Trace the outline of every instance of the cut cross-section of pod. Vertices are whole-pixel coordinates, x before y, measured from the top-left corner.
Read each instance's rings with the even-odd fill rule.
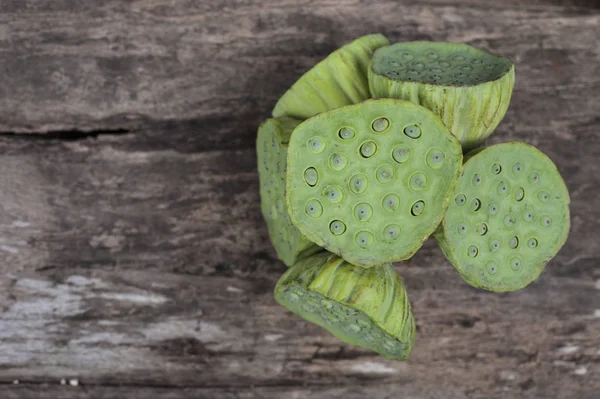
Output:
[[[395,44],[378,49],[375,53],[368,71],[370,92],[374,98],[400,98],[419,104],[433,111],[458,138],[465,150],[478,146],[491,134],[505,115],[511,98],[515,76],[513,63],[507,58],[495,56],[465,44],[437,42],[406,42]]]
[[[389,359],[406,359],[411,351],[415,338],[415,322],[403,282],[390,264],[367,269],[349,264],[342,259],[330,253],[324,252],[304,259],[293,266],[282,276],[275,288],[275,298],[279,303],[305,319],[322,327],[344,342],[370,349]]]
[[[368,267],[410,258],[439,224],[453,192],[462,162],[461,146],[456,139],[434,114],[422,107],[403,100],[381,99],[343,107],[315,116],[298,125],[290,141],[288,156],[287,202],[292,222],[306,237],[353,264]]]
[[[298,260],[319,250],[318,246],[304,237],[290,221],[285,200],[285,183],[288,142],[293,129],[301,122],[291,118],[284,117],[267,119],[260,125],[256,144],[260,187],[261,210],[266,222],[270,238],[278,256],[289,267]]]
[[[435,237],[444,253],[463,279],[472,286],[498,292],[518,290],[528,285],[539,276],[547,262],[555,256],[567,239],[570,224],[569,207],[569,194],[566,186],[553,162],[536,148],[524,143],[505,143],[488,147],[467,158],[453,198]]]
[[[272,112],[274,117],[289,116],[301,119],[305,119],[323,112],[346,105],[357,103],[370,98],[367,74],[368,65],[375,50],[390,43],[382,34],[373,34],[361,37],[343,46],[332,53],[299,78],[292,86],[277,102]]]

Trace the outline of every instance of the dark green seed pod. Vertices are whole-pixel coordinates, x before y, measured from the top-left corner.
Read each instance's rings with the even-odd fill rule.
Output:
[[[445,255],[466,282],[473,286],[497,292],[518,290],[528,285],[538,277],[548,261],[554,257],[566,241],[570,224],[568,191],[554,163],[545,155],[535,148],[525,143],[505,143],[491,146],[468,158],[463,167],[463,175],[458,181],[454,196],[468,201],[477,199],[481,208],[476,212],[456,202],[451,203],[435,236]],[[472,179],[475,174],[482,175],[481,185],[472,185]],[[473,247],[478,249],[476,256]]]
[[[458,142],[436,116],[426,109],[406,101],[393,99],[371,100],[322,113],[303,122],[293,132],[288,153],[287,198],[291,220],[307,238],[354,264],[367,267],[379,265],[410,258],[439,224],[456,182],[462,160],[462,150]],[[317,200],[323,206],[318,215],[306,212],[307,204]],[[346,229],[331,229],[332,221],[344,222]],[[316,141],[320,151],[314,151]]]
[[[324,328],[343,342],[372,350],[389,359],[403,360],[407,358],[414,344],[416,332],[415,322],[403,282],[390,264],[367,268],[352,265],[331,253],[323,252],[304,259],[293,266],[281,277],[275,289],[275,298],[280,304],[307,320]],[[398,226],[392,227],[388,230],[394,235]]]
[[[319,113],[343,106],[358,103],[370,98],[367,75],[368,66],[374,51],[379,48],[389,44],[388,40],[381,34],[373,34],[361,37],[333,52],[298,79],[286,93],[279,99],[272,112],[273,117],[288,116],[300,119],[306,119]],[[350,136],[349,132],[344,131],[339,133]],[[378,123],[377,127],[384,127]]]
[[[434,42],[403,42],[379,48],[374,55],[368,71],[369,86],[371,94],[374,98],[396,98],[408,100],[432,110],[457,137],[465,150],[478,146],[492,133],[506,113],[511,97],[514,84],[514,64],[506,58],[495,56],[465,44]],[[409,129],[406,135],[418,134]]]
[[[261,210],[266,222],[270,238],[278,256],[286,265],[290,266],[300,259],[317,251],[319,247],[306,238],[291,224],[285,201],[286,192],[285,181],[288,142],[293,129],[301,122],[291,118],[284,117],[268,119],[260,125],[256,144],[260,187]],[[308,202],[303,212],[309,217],[319,217],[323,211],[321,204],[316,198]],[[307,168],[303,173],[303,180],[307,186],[316,185],[318,181],[317,171],[313,168]]]

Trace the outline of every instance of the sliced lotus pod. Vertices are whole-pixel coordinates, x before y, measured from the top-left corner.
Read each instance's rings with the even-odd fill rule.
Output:
[[[524,143],[505,143],[488,147],[468,157],[455,190],[454,196],[439,228],[434,235],[445,255],[465,281],[472,286],[496,292],[514,291],[525,287],[538,277],[548,262],[556,255],[567,239],[570,225],[568,190],[555,165],[547,156],[534,147]]]
[[[359,38],[333,52],[298,79],[292,86],[277,102],[272,113],[275,117],[288,116],[300,119],[306,119],[319,113],[346,105],[357,103],[370,98],[367,74],[368,66],[374,51],[380,47],[388,45],[389,41],[382,34],[371,34]]]
[[[304,237],[295,226],[291,223],[285,201],[285,183],[288,142],[293,129],[301,122],[291,118],[284,117],[267,119],[260,125],[256,144],[257,152],[260,187],[261,210],[267,225],[269,236],[278,256],[288,267],[300,259],[313,253],[320,249],[319,247]]]
[[[461,146],[456,139],[434,114],[422,107],[403,100],[381,99],[343,107],[313,117],[297,126],[291,139],[288,155],[287,202],[292,222],[307,238],[354,264],[369,267],[410,258],[439,224],[453,192],[462,162]]]
[[[305,319],[322,327],[344,342],[370,349],[389,359],[406,359],[414,345],[416,328],[414,319],[403,281],[389,264],[367,269],[349,264],[339,257],[327,252],[323,252],[304,259],[293,266],[282,276],[275,288],[275,299],[282,305]]]
[[[372,96],[376,98],[400,98],[419,104],[433,111],[459,140],[465,151],[480,145],[492,133],[503,118],[509,105],[514,84],[515,72],[513,63],[507,58],[495,56],[465,44],[454,43],[417,41],[393,44],[376,50],[368,70],[369,86]]]

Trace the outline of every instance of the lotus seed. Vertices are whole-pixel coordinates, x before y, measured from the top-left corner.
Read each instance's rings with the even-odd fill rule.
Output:
[[[414,203],[411,208],[411,213],[413,216],[417,216],[421,215],[424,210],[425,206],[425,204],[422,200]]]
[[[316,185],[318,181],[318,174],[315,168],[311,167],[307,169],[306,169],[304,173],[304,179],[307,184],[312,187]]]
[[[455,201],[456,205],[461,206],[463,206],[466,202],[466,196],[463,194],[459,194],[455,197]]]
[[[458,56],[454,56],[453,60],[458,61],[462,61],[466,58],[465,57],[461,55],[456,55]]]
[[[508,191],[508,187],[507,187],[506,183],[505,183],[501,181],[498,185],[497,188],[497,193],[501,195],[506,195]]]
[[[429,167],[433,169],[437,169],[441,168],[443,164],[445,159],[445,155],[444,154],[441,150],[437,149],[433,149],[428,152],[427,157],[427,161],[426,161]]]
[[[517,270],[521,267],[521,260],[519,257],[515,257],[510,260],[510,265],[512,269],[516,271]]]
[[[371,245],[374,239],[374,238],[373,234],[367,231],[362,231],[358,233],[357,234],[355,239],[357,245],[362,248],[366,248]]]
[[[517,164],[513,165],[513,173],[518,175],[519,174],[522,172],[522,167],[520,163],[515,163]]]
[[[372,215],[373,211],[373,208],[367,203],[362,202],[364,203],[359,203],[354,209],[354,214],[355,218],[359,221],[366,221],[370,219]]]
[[[418,139],[421,135],[421,130],[419,126],[415,125],[410,125],[404,128],[404,134],[413,139]]]
[[[525,193],[523,188],[521,186],[517,191],[515,195],[516,202],[517,201],[522,201],[524,199]]]
[[[410,155],[410,148],[407,146],[403,145],[399,145],[394,148],[392,155],[394,160],[399,163],[404,163],[409,159]]]
[[[551,225],[552,221],[550,217],[548,216],[543,216],[540,221],[541,225],[545,227],[549,227]]]
[[[333,235],[339,235],[343,234],[346,230],[346,226],[342,221],[338,220],[335,220],[330,223],[330,230]]]
[[[495,215],[498,211],[498,205],[494,202],[492,202],[488,207],[488,211],[491,215]]]
[[[479,235],[484,235],[487,233],[488,229],[487,225],[484,223],[482,223],[477,226],[476,230]]]
[[[475,257],[478,255],[478,248],[476,246],[472,245],[468,247],[468,254],[469,256],[474,258]]]
[[[360,150],[361,155],[365,158],[369,158],[374,155],[377,149],[375,142],[371,141],[367,141],[361,145]]]
[[[385,227],[383,231],[383,235],[384,239],[385,240],[389,242],[396,240],[400,234],[401,229],[399,225],[394,224],[390,224]]]
[[[549,193],[545,191],[542,191],[538,193],[538,198],[541,202],[546,203],[550,198],[550,197]]]
[[[489,244],[489,250],[492,252],[496,252],[500,247],[500,242],[498,239],[492,238],[494,239],[490,239]]]
[[[443,61],[439,62],[439,64],[440,66],[445,68],[450,66],[450,64],[449,63],[445,61]]]
[[[528,180],[530,184],[536,184],[538,183],[540,179],[539,174],[534,172],[529,175]]]
[[[486,266],[487,270],[490,275],[494,275],[496,273],[497,269],[497,264],[495,261],[491,260],[487,262]]]
[[[459,234],[466,234],[468,229],[466,223],[461,223],[459,224],[458,225],[457,230]]]
[[[394,212],[398,209],[400,201],[400,198],[395,194],[388,194],[383,198],[382,205],[385,210],[389,212]]]
[[[480,199],[476,198],[471,202],[471,209],[474,211],[478,211],[480,209],[481,205]]]
[[[514,236],[509,239],[509,244],[510,248],[515,249],[518,247],[519,243],[518,237]]]
[[[347,166],[348,161],[346,156],[342,154],[338,153],[333,153],[330,157],[329,162],[329,166],[335,171],[339,171],[343,169]]]
[[[389,128],[389,120],[386,118],[382,117],[375,120],[372,124],[372,129],[376,132],[382,132]]]
[[[343,193],[340,187],[335,185],[332,185],[325,188],[324,193],[325,197],[331,202],[334,203],[338,203],[342,200],[343,196]]]
[[[355,135],[355,133],[353,129],[346,127],[344,127],[339,130],[338,134],[341,139],[346,140],[352,139]]]
[[[536,248],[538,246],[538,242],[537,239],[533,238],[530,238],[527,243],[529,248]]]
[[[389,165],[382,165],[377,169],[376,174],[376,179],[381,183],[386,183],[392,180],[394,175],[394,171],[392,167]]]
[[[528,209],[525,209],[523,213],[523,219],[528,222],[532,221],[534,219],[534,215],[532,211]]]
[[[352,333],[356,333],[360,331],[361,330],[360,326],[359,326],[355,324],[349,324],[347,327],[347,331]]]
[[[404,60],[410,61],[411,60],[415,57],[411,56],[413,55],[407,52],[404,52],[402,56]]]
[[[325,147],[325,140],[319,137],[312,137],[308,142],[308,147],[312,153],[317,154],[318,154],[324,151]]]
[[[515,219],[514,215],[510,214],[509,214],[505,216],[504,221],[504,225],[509,227],[513,225],[515,223]]]
[[[432,59],[437,59],[438,57],[438,55],[434,52],[430,52],[426,54],[428,55],[427,56]]]
[[[352,177],[349,182],[350,189],[353,193],[357,194],[361,194],[362,193],[367,189],[368,183],[367,177],[363,174],[357,174],[353,176]]]
[[[427,183],[427,179],[425,174],[421,172],[416,172],[411,176],[410,181],[410,186],[413,190],[418,191],[420,191],[426,188]]]

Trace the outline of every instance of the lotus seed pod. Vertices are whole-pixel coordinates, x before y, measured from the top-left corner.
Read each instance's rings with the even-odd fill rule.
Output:
[[[288,151],[287,200],[292,223],[309,239],[342,257],[352,264],[369,267],[410,258],[439,224],[453,192],[462,162],[462,150],[457,140],[433,113],[422,107],[403,100],[382,99],[367,101],[322,113],[303,122],[294,130]],[[309,204],[318,205],[319,212],[307,212]],[[307,179],[307,170],[318,176],[318,180]]]
[[[403,281],[389,264],[367,269],[349,264],[342,259],[328,252],[323,252],[304,259],[293,266],[282,276],[275,288],[275,299],[282,305],[305,319],[322,327],[344,342],[370,349],[389,359],[406,359],[414,345],[416,328],[414,319]]]
[[[319,247],[304,237],[290,221],[285,199],[285,179],[287,168],[287,151],[289,139],[293,130],[300,122],[291,118],[284,117],[267,119],[260,125],[256,144],[257,152],[260,187],[261,210],[267,225],[269,236],[278,256],[288,267],[300,259],[317,251]],[[315,171],[307,171],[305,178],[307,182],[317,181],[318,177]],[[320,212],[318,208],[309,203],[306,210],[314,214]]]
[[[455,190],[454,196],[439,228],[434,235],[444,253],[463,279],[472,286],[496,292],[515,291],[528,285],[539,276],[547,262],[555,256],[566,241],[570,226],[569,209],[569,196],[566,186],[553,162],[539,150],[525,143],[507,143],[490,146],[472,155],[468,155]]]
[[[509,59],[495,56],[465,44],[436,42],[405,42],[379,48],[374,55],[368,71],[369,86],[371,94],[374,98],[395,98],[404,99],[428,108],[441,118],[444,123],[459,140],[465,151],[481,144],[495,129],[506,113],[511,97],[515,78],[514,65]]]
[[[370,98],[367,74],[368,65],[375,50],[390,43],[382,34],[373,34],[361,37],[335,51],[299,78],[292,86],[277,102],[272,113],[275,117],[288,116],[300,119],[306,119],[319,113],[343,106],[361,102]]]

